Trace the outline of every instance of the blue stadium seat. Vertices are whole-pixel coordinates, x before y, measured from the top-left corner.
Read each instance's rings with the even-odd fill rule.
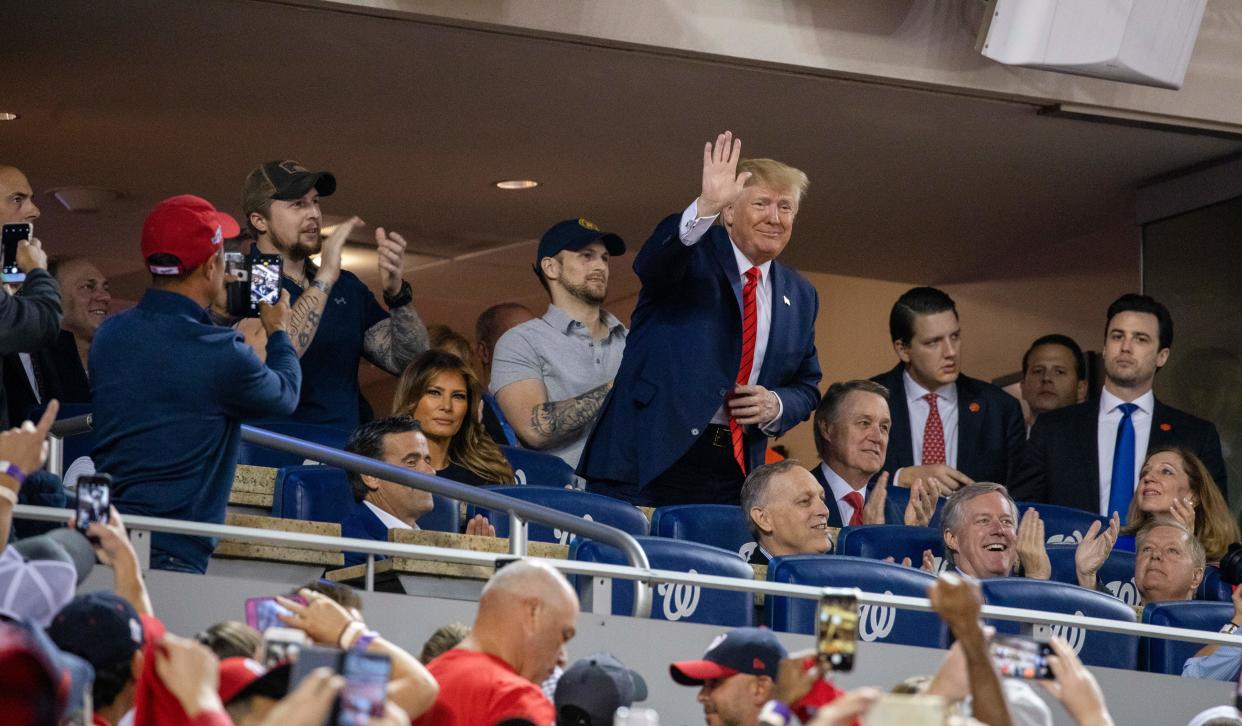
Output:
[[[775,558],[769,563],[767,577],[770,582],[826,587],[857,587],[866,592],[926,598],[927,590],[935,580],[934,576],[920,570],[865,558],[835,555],[799,555]],[[948,647],[948,628],[936,614],[891,608],[861,606],[858,638],[865,642],[879,642],[940,648]],[[813,599],[770,596],[765,597],[765,616],[767,625],[774,630],[810,634],[814,629],[817,602]]]
[[[910,491],[907,487],[889,486],[886,489],[887,498],[898,504],[903,513],[909,502],[910,495]],[[935,510],[932,517],[927,526],[934,529],[938,529],[940,524],[941,512],[947,500],[944,496],[938,497]]]
[[[515,471],[516,480],[518,485],[562,488],[567,487],[577,488],[577,479],[573,468],[559,457],[524,448],[508,446],[499,447]]]
[[[1204,576],[1195,595],[1195,600],[1218,602],[1230,602],[1233,590],[1231,586],[1222,580],[1219,568],[1209,564],[1205,569]]]
[[[95,471],[91,456],[95,443],[95,431],[88,431],[64,438],[62,451],[63,479],[66,487],[76,486],[76,477],[82,473],[91,473]],[[56,417],[57,421],[92,413],[92,405],[88,403],[62,403]],[[42,416],[46,408],[44,405],[31,408],[27,418],[37,422]],[[20,426],[22,421],[13,421],[11,426]]]
[[[1233,617],[1234,611],[1231,603],[1187,601],[1148,604],[1143,612],[1142,623],[1215,632]],[[1201,648],[1203,644],[1149,637],[1142,639],[1141,653],[1143,668],[1149,672],[1176,675],[1181,674],[1184,663]]]
[[[337,449],[343,449],[350,432],[327,426],[290,422],[264,422],[255,424],[254,427]],[[303,465],[306,461],[304,457],[252,444],[242,441],[239,448],[238,463],[243,464],[276,468]]]
[[[735,627],[752,625],[754,620],[754,601],[752,593],[707,589],[696,586],[660,584],[654,588],[651,618]],[[637,537],[654,569],[747,579],[754,579],[753,569],[733,552],[693,542],[656,537]],[[570,560],[620,565],[628,564],[621,552],[613,547],[589,540],[579,539],[570,546]],[[611,582],[611,613],[627,615],[632,614],[633,582],[614,578]],[[594,597],[595,577],[576,576],[576,585],[580,598]]]
[[[315,521],[340,522],[353,508],[355,504],[345,471],[332,467],[313,465],[283,467],[277,471],[272,512],[275,517]],[[419,518],[418,523],[421,529],[456,533],[460,531],[460,507],[457,500],[433,495],[434,509]]]
[[[648,520],[638,509],[626,502],[603,495],[562,488],[536,487],[515,485],[487,487],[497,493],[535,503],[615,527],[635,536],[645,536],[650,532]],[[541,524],[527,523],[529,541],[552,542],[568,544],[577,538],[573,534]],[[487,516],[494,526],[498,537],[507,537],[509,533],[509,517],[505,512],[470,506],[467,511],[467,517],[471,518],[476,514]]]
[[[652,535],[701,543],[739,553],[742,558],[748,560],[756,545],[755,541],[740,507],[732,505],[695,504],[666,506],[655,509],[651,524]]]
[[[985,600],[989,605],[1020,608],[1036,608],[1043,611],[1132,622],[1136,619],[1134,610],[1114,597],[1076,586],[1054,581],[1030,580],[1020,577],[1003,577],[983,580],[982,585]],[[1076,650],[1085,665],[1132,669],[1137,665],[1138,637],[1054,626],[1051,631],[1064,637]],[[1018,622],[997,620],[991,622],[1000,633],[1020,633],[1022,628]]]
[[[943,553],[943,543],[939,531],[930,527],[910,527],[902,525],[863,525],[843,528],[838,538],[836,554],[871,559],[882,559],[892,556],[898,564],[904,557],[909,557],[916,567],[921,565],[924,550],[930,549],[939,561]]]
[[[1141,599],[1133,579],[1134,572],[1135,554],[1131,552],[1113,550],[1097,574],[1097,578],[1109,592],[1127,605],[1134,607],[1138,605]],[[1074,544],[1047,545],[1047,550],[1052,569],[1052,580],[1073,585],[1078,584],[1074,557],[1076,548]]]
[[[1044,523],[1046,543],[1050,545],[1059,544],[1072,544],[1080,541],[1093,522],[1100,521],[1105,528],[1108,524],[1108,518],[1083,510],[1049,504],[1016,502],[1020,518],[1029,507],[1035,509]]]

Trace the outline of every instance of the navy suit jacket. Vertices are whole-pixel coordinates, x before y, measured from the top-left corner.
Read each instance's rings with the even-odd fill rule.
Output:
[[[357,502],[347,517],[342,520],[341,525],[342,530],[341,536],[346,538],[367,539],[384,542],[388,542],[388,528],[363,502]],[[351,566],[366,563],[366,554],[357,552],[344,552],[345,566]],[[376,555],[376,561],[386,559],[386,556]]]
[[[1019,475],[1010,490],[1015,500],[1048,503],[1098,512],[1100,492],[1098,437],[1099,400],[1095,399],[1039,415],[1033,426]],[[1156,400],[1153,413],[1148,452],[1167,446],[1180,446],[1194,452],[1206,466],[1227,502],[1227,476],[1218,432],[1212,423],[1166,405]]]
[[[589,480],[605,480],[645,486],[683,456],[708,425],[734,385],[741,358],[742,286],[730,240],[724,227],[714,225],[695,245],[685,246],[678,236],[680,214],[663,219],[635,257],[634,268],[642,283],[622,363],[580,460],[578,473]],[[815,288],[793,269],[774,260],[770,268],[772,320],[766,354],[756,383],[778,394],[784,409],[775,430],[778,436],[809,417],[818,402],[821,374],[814,341],[818,299]],[[745,432],[747,470],[763,463],[768,437],[754,425]]]
[[[1025,441],[1025,424],[1018,400],[992,384],[960,374],[956,382],[958,398],[958,424],[956,469],[976,481],[1009,484],[1017,474]],[[912,436],[904,382],[904,364],[898,364],[894,369],[870,379],[888,388],[892,423],[884,470],[891,471],[914,464]]]
[[[811,469],[811,473],[824,489],[825,495],[825,502],[829,511],[827,526],[839,528],[846,526],[834,495],[824,474],[820,462]],[[904,524],[904,508],[892,498],[887,498],[885,502],[885,509],[884,524]],[[874,489],[876,484],[875,478],[866,486],[868,498]]]

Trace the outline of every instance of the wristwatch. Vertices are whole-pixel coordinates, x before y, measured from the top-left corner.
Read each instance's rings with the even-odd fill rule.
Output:
[[[384,294],[384,299],[386,306],[390,309],[401,307],[408,304],[412,301],[412,288],[409,282],[403,280],[402,285],[399,291],[396,295],[390,295],[385,289]]]
[[[1234,634],[1239,627],[1239,625],[1231,621],[1221,627],[1219,632],[1223,634]]]

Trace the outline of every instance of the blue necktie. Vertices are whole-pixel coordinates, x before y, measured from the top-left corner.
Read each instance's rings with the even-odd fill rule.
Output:
[[[1136,436],[1131,415],[1139,407],[1132,403],[1123,403],[1118,407],[1122,412],[1122,417],[1119,423],[1113,458],[1111,484],[1108,510],[1104,514],[1109,517],[1113,511],[1119,513],[1121,525],[1125,526],[1135,484]]]

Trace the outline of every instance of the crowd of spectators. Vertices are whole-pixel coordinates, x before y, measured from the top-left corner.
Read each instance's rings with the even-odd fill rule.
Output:
[[[704,146],[700,194],[681,212],[665,218],[633,257],[641,287],[630,330],[606,309],[610,258],[626,254],[626,242],[583,217],[558,222],[542,236],[532,270],[551,301],[541,315],[512,302],[495,305],[479,316],[474,344],[450,328],[424,325],[403,272],[408,244],[399,233],[375,227],[376,263],[384,304],[341,263],[344,244],[364,222],[352,217],[324,235],[321,202],[336,192],[336,176],[286,160],[260,164],[241,185],[245,230],[203,198],[182,194],[156,204],[141,229],[141,259],[152,282],[135,307],[109,316],[109,281],[89,259],[50,259],[36,236],[18,243],[15,262],[26,280],[0,290],[0,547],[12,539],[11,507],[19,501],[40,503],[44,440],[61,402],[90,405],[95,433],[94,466],[113,477],[111,521],[44,541],[6,549],[11,566],[57,570],[32,553],[46,545],[114,569],[114,588],[72,597],[72,585],[16,612],[3,636],[31,650],[39,668],[95,673],[87,705],[55,688],[31,710],[91,708],[100,722],[117,723],[132,710],[134,722],[271,723],[326,712],[343,683],[321,671],[294,685],[288,664],[263,663],[263,634],[231,622],[210,624],[194,640],[167,633],[154,612],[121,517],[129,513],[222,524],[237,465],[242,422],[308,424],[348,435],[347,452],[472,486],[518,483],[509,447],[537,450],[575,469],[583,489],[638,505],[737,504],[755,537],[752,565],[793,554],[831,554],[837,529],[865,525],[927,527],[939,515],[939,545],[901,564],[948,573],[929,594],[957,640],[941,671],[918,690],[967,707],[979,722],[1002,725],[1022,696],[999,681],[984,654],[989,634],[978,624],[979,578],[1052,576],[1043,521],[1031,504],[1057,504],[1110,518],[1092,525],[1074,543],[1077,585],[1111,594],[1097,575],[1113,550],[1135,551],[1134,581],[1143,604],[1193,599],[1208,569],[1242,538],[1229,506],[1224,458],[1215,425],[1156,400],[1152,384],[1172,353],[1173,319],[1163,304],[1145,295],[1123,294],[1105,311],[1101,387],[1091,391],[1087,358],[1076,340],[1054,333],[1036,339],[1022,358],[1021,399],[961,372],[962,324],[954,300],[941,289],[916,286],[895,300],[888,321],[896,367],[869,379],[833,382],[823,392],[815,336],[819,294],[798,272],[780,261],[810,180],[796,168],[769,159],[742,159],[740,141],[727,131]],[[548,566],[520,560],[499,570],[483,590],[475,623],[445,629],[418,659],[366,627],[359,608],[315,589],[281,600],[283,621],[315,643],[382,654],[392,663],[383,722],[490,724],[517,717],[536,723],[596,723],[645,698],[646,681],[605,652],[568,663],[579,602],[563,576]],[[822,708],[801,709],[807,724],[849,723],[879,698],[874,689],[840,693],[807,658],[789,658],[771,632],[743,629],[727,634],[699,661],[673,663],[673,680],[698,687],[708,723],[766,723],[798,709],[810,689]],[[351,471],[352,508],[340,515],[343,536],[384,541],[393,529],[412,529],[437,504],[429,491]],[[278,301],[259,304],[257,318],[226,315],[226,240],[250,259],[280,257],[283,273]],[[1099,688],[1064,642],[1054,641],[1054,693],[1080,723],[1109,723]],[[151,568],[203,574],[216,544],[211,538],[156,533],[151,539]],[[0,165],[0,223],[32,223],[40,215],[28,180],[19,169]],[[769,442],[809,419],[819,460],[811,468],[791,459],[764,465]],[[358,388],[358,365],[365,358],[398,380],[390,412],[377,418]],[[1186,675],[1236,679],[1242,665],[1239,649],[1209,647],[1187,662]],[[463,535],[495,536],[493,524],[480,516],[459,523]],[[82,562],[49,578],[81,580]],[[605,681],[619,697],[599,700]]]

